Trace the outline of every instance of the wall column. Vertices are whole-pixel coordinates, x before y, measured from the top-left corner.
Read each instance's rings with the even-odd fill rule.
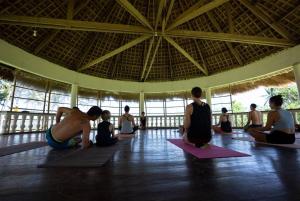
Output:
[[[141,115],[141,112],[145,111],[144,108],[145,110],[144,105],[144,92],[140,92],[139,97],[139,112]]]
[[[206,95],[206,100],[207,104],[209,104],[210,108],[212,106],[211,103],[212,105],[211,98],[211,88],[207,88],[205,91]]]
[[[293,70],[295,78],[295,81],[297,85],[299,99],[300,97],[300,63],[297,63],[293,65]]]
[[[71,100],[70,105],[71,109],[73,107],[77,107],[78,90],[78,85],[74,84],[72,84],[71,91]]]

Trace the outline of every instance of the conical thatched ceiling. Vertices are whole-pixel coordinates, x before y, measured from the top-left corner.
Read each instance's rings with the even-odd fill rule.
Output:
[[[42,1],[26,0],[1,0],[0,18],[1,38],[38,56],[73,70],[103,78],[139,81],[160,81],[185,79],[208,75],[238,67],[299,43],[300,35],[300,4],[298,0],[198,0],[108,0],[71,0],[67,1],[55,0]]]

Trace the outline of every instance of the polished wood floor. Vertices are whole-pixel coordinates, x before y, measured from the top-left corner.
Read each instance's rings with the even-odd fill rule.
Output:
[[[36,200],[41,201],[49,200],[56,201],[76,200],[81,201],[89,200],[138,201],[162,201],[166,200],[179,201],[236,201],[240,200],[247,201],[275,201],[300,200],[300,150],[259,145],[253,143],[233,140],[230,135],[225,136],[216,135],[212,138],[214,144],[250,154],[250,157],[225,158],[200,160],[191,155],[184,152],[180,149],[166,141],[167,138],[175,138],[179,136],[175,130],[150,130],[139,132],[134,138],[121,145],[120,150],[115,153],[113,157],[103,168],[72,168],[40,169],[35,166],[46,158],[50,148],[44,147],[7,156],[0,157],[0,201],[32,201]],[[25,134],[23,135],[0,136],[0,147],[44,139],[44,134]]]

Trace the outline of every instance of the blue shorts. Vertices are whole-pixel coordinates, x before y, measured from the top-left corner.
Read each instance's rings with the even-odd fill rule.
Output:
[[[72,139],[72,138],[68,140],[66,140],[62,142],[60,142],[54,139],[52,135],[51,129],[53,128],[51,126],[46,132],[46,137],[48,145],[56,149],[67,149],[73,147],[77,145],[76,140]]]

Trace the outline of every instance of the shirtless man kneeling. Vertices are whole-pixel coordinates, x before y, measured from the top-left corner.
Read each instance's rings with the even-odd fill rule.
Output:
[[[56,116],[56,124],[49,128],[46,132],[46,137],[48,144],[52,147],[56,149],[65,149],[76,146],[81,142],[81,141],[73,138],[82,132],[83,138],[82,136],[82,148],[88,148],[91,144],[89,138],[91,128],[90,124],[90,120],[95,121],[101,115],[102,111],[98,106],[92,106],[86,114],[77,109],[73,109],[62,107],[58,108]],[[66,114],[65,118],[61,121],[61,118],[64,113]]]

